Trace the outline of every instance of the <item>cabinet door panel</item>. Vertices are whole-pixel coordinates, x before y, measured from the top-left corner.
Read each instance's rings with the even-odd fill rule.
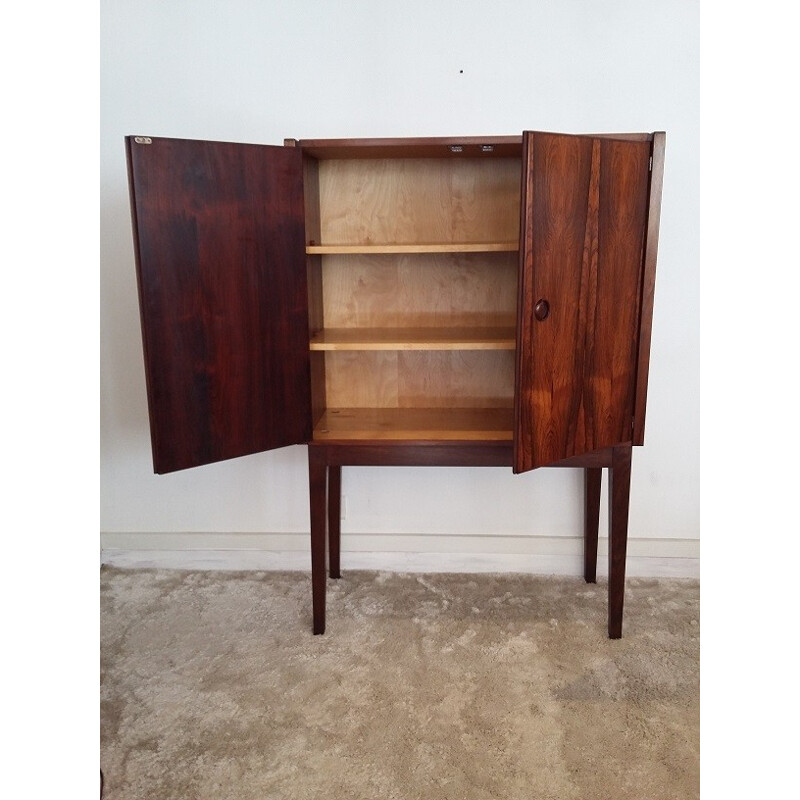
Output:
[[[154,468],[163,473],[306,441],[310,438],[310,396],[301,150],[293,148],[154,138],[141,143],[128,136],[127,149]]]
[[[519,472],[632,440],[643,252],[647,215],[650,142],[527,132],[523,136],[523,178],[521,216],[517,360],[515,403],[515,472]]]

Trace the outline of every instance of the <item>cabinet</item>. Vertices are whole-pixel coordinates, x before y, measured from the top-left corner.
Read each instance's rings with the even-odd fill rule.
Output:
[[[579,467],[585,472],[585,579],[595,581],[601,473],[605,467],[610,477],[609,636],[621,636],[631,450],[643,440],[665,135],[655,134],[576,135],[525,132],[522,136],[408,139],[286,140],[283,147],[132,136],[126,139],[154,470],[163,473],[293,444],[308,444],[314,632],[324,632],[326,575],[340,577],[339,518],[341,467],[351,465],[508,465],[517,473],[544,466]]]

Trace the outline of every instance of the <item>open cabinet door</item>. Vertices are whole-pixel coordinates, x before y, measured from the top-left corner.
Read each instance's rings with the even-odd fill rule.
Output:
[[[524,132],[515,401],[514,472],[521,472],[615,445],[631,442],[636,388],[645,236],[647,223],[651,137],[645,135],[621,138]]]
[[[302,153],[295,148],[142,137],[126,138],[154,470],[164,473],[306,441],[310,438],[310,394],[302,164]]]

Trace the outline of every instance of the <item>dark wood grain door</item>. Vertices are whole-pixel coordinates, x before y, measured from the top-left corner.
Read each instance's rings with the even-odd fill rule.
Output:
[[[527,132],[523,134],[523,171],[515,407],[514,472],[520,472],[632,440],[642,285],[643,251],[646,233],[651,142],[646,138],[626,139]]]
[[[310,393],[302,170],[302,153],[296,148],[140,137],[126,138],[154,469],[160,474],[306,441],[310,439]]]

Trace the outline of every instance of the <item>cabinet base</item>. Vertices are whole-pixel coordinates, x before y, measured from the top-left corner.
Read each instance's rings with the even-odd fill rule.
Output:
[[[418,443],[315,443],[308,446],[310,501],[313,633],[325,633],[326,615],[326,579],[340,577],[340,548],[341,466],[512,466],[513,446],[508,442],[457,443],[422,442]],[[632,446],[626,444],[561,461],[549,466],[580,468],[584,469],[584,577],[587,582],[596,583],[596,576],[602,470],[609,469],[609,533],[608,636],[612,639],[621,638],[623,614]]]

